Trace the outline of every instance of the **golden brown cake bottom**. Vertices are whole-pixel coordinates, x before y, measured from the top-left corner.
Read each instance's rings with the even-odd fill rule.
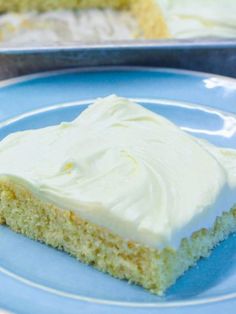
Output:
[[[215,246],[221,241],[227,238],[229,234],[236,230],[236,208],[232,208],[229,212],[226,212],[216,219],[214,226],[210,230],[204,229],[197,231],[189,238],[183,239],[178,250],[174,250],[170,248],[159,250],[147,247],[141,244],[126,240],[106,229],[82,219],[70,210],[63,210],[49,203],[40,200],[22,186],[16,184],[8,179],[0,179],[0,223],[5,224],[15,231],[25,235],[30,238],[40,241],[58,249],[63,250],[85,263],[90,264],[101,271],[108,273],[117,278],[124,279],[142,286],[153,293],[162,295],[168,287],[175,283],[176,279],[184,273],[188,268],[192,266],[202,257],[207,257]]]

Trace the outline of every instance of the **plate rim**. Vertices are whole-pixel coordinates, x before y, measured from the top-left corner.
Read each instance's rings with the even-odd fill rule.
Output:
[[[120,71],[130,71],[134,72],[141,71],[145,72],[168,73],[187,75],[202,78],[206,78],[212,76],[225,80],[232,82],[236,85],[236,79],[225,76],[209,73],[175,69],[171,68],[160,68],[140,66],[121,66],[123,67],[115,66],[103,67],[77,68],[69,69],[65,69],[52,71],[40,72],[34,74],[30,74],[18,77],[0,81],[0,89],[10,86],[16,85],[20,83],[29,81],[40,78],[45,78],[60,74],[81,73],[88,73],[97,71],[101,72]],[[215,300],[209,301],[209,299],[202,300],[197,301],[184,301],[182,305],[181,302],[176,302],[160,303],[142,303],[144,304],[132,302],[132,305],[128,302],[107,301],[96,302],[96,299],[88,300],[87,302],[91,302],[101,305],[107,305],[127,307],[135,308],[139,307],[140,308],[179,308],[189,306],[198,306],[204,304],[215,303],[220,301],[224,301],[228,300],[235,299],[236,295],[236,291],[235,293],[228,294],[222,298],[212,298]],[[217,112],[221,110],[213,106],[209,108],[215,108]],[[2,122],[10,120],[11,119],[6,119]],[[32,113],[36,110],[28,112]],[[84,300],[78,299],[81,301],[86,301]],[[89,99],[84,101],[89,101]],[[1,266],[0,269],[1,272]]]
[[[126,71],[137,72],[139,71],[144,72],[167,73],[184,75],[188,75],[200,78],[207,78],[210,76],[221,79],[225,81],[230,82],[236,85],[236,78],[231,77],[212,73],[210,72],[206,72],[190,70],[174,68],[165,67],[141,66],[127,66],[104,66],[82,67],[84,68],[79,67],[67,68],[56,70],[43,71],[14,77],[8,79],[0,80],[0,89],[10,86],[36,79],[40,78],[44,78],[56,76],[61,74],[80,73],[103,72],[121,71],[124,72]]]

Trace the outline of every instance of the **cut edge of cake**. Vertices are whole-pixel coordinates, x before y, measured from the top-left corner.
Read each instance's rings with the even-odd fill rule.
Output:
[[[33,1],[29,0],[21,0],[23,1],[14,0],[6,1],[0,0],[0,12],[7,12],[12,11],[19,12],[32,11],[37,10],[35,11],[43,12],[58,9],[74,9],[95,8],[93,7],[100,8],[104,8],[108,7],[116,9],[120,9],[127,8],[129,4],[129,0],[56,0],[58,1],[52,0],[43,1],[41,0],[37,0]]]
[[[167,39],[172,37],[167,24],[161,8],[155,0],[131,0],[130,9],[132,13],[138,22],[141,30],[142,30],[142,35],[147,39]]]
[[[200,258],[208,256],[213,248],[221,241],[225,239],[236,230],[236,208],[233,208],[228,212],[223,213],[220,217],[217,217],[214,225],[210,230],[202,229],[194,232],[190,238],[183,239],[178,250],[167,248],[160,250],[148,247],[138,243],[124,239],[112,233],[112,231],[80,218],[77,214],[70,210],[64,210],[50,203],[40,200],[24,187],[12,181],[5,176],[0,179],[0,223],[5,224],[15,231],[35,240],[45,243],[58,249],[63,250],[83,262],[92,265],[96,268],[115,277],[140,285],[155,294],[161,295],[190,267],[194,265]]]

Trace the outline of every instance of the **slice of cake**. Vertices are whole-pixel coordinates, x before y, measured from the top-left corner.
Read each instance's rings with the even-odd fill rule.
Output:
[[[0,220],[13,230],[67,252],[84,262],[92,265],[102,271],[140,285],[154,293],[161,294],[181,275],[200,258],[208,255],[215,245],[236,230],[236,210],[233,206],[236,198],[236,150],[219,148],[186,133],[164,118],[126,99],[112,96],[97,100],[72,122],[64,122],[59,125],[11,134],[0,142]]]

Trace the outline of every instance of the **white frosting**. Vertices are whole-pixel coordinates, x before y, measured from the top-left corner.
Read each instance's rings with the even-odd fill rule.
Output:
[[[217,147],[189,135],[164,118],[126,99],[111,96],[104,99],[99,99],[72,122],[35,130],[24,131],[9,135],[0,144],[0,173],[2,177],[6,176],[30,189],[41,199],[49,201],[65,209],[72,210],[83,218],[102,226],[123,237],[152,247],[161,248],[166,246],[177,247],[183,237],[189,236],[198,229],[212,226],[217,216],[231,207],[236,199],[236,151]]]
[[[163,12],[171,34],[174,38],[183,38],[206,37],[216,36],[221,37],[236,37],[236,19],[235,15],[236,11],[236,0],[197,0],[193,1],[187,0],[156,0]]]
[[[93,42],[120,40],[133,39],[138,30],[138,26],[136,21],[129,12],[106,9],[101,10],[97,9],[77,10],[79,11],[66,10],[60,10],[43,13],[30,12],[24,13],[11,13],[0,15],[0,37],[2,42],[2,46],[7,45],[11,45],[15,46],[28,44],[33,45],[45,44],[56,45],[67,45],[76,42],[82,42],[86,43]]]

